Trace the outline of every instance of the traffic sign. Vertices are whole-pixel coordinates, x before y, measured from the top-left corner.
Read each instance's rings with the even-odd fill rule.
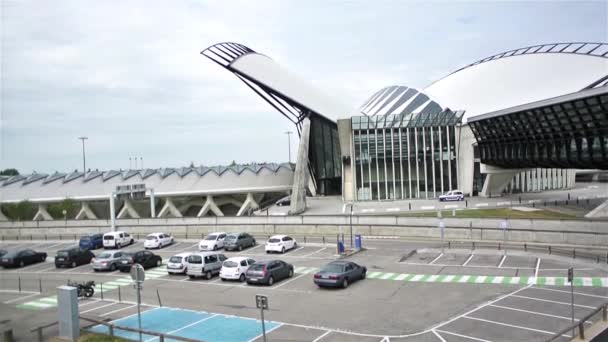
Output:
[[[261,309],[263,310],[267,310],[268,308],[268,297],[264,295],[256,295],[256,307]]]
[[[131,268],[130,273],[132,280],[137,283],[143,283],[145,279],[145,272],[143,267],[139,264],[134,264]]]

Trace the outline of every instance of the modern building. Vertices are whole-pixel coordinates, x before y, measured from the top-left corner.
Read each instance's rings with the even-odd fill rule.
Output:
[[[295,124],[301,137],[292,193],[292,214],[304,211],[306,191],[322,195],[341,194],[345,201],[382,200],[433,198],[448,190],[459,189],[472,196],[498,196],[506,192],[524,192],[571,188],[574,183],[577,169],[608,169],[608,43],[565,43],[545,44],[515,49],[487,57],[463,67],[427,86],[421,91],[405,86],[394,85],[379,90],[363,103],[358,112],[349,111],[338,99],[331,98],[280,66],[268,57],[238,43],[219,43],[200,52],[233,73],[272,106]]]

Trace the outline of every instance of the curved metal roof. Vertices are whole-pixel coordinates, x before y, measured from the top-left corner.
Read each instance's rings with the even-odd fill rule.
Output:
[[[416,89],[403,86],[394,85],[381,89],[368,99],[360,109],[361,113],[370,116],[382,116],[406,114],[424,114],[441,112],[444,108],[438,103],[434,101],[427,96]]]

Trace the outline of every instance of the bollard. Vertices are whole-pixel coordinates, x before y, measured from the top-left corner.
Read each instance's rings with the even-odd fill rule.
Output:
[[[451,249],[451,241],[448,241],[448,249]]]
[[[100,283],[100,296],[101,300],[105,299],[103,297],[103,283]]]
[[[42,328],[38,328],[37,330],[37,334],[38,340],[39,342],[43,342],[44,341],[43,337]]]
[[[555,204],[553,205],[557,206],[557,200],[555,200]]]
[[[113,337],[114,336],[114,332],[113,325],[111,324],[108,325],[109,329],[109,336]]]
[[[48,236],[49,235],[45,234],[45,240],[48,240]]]
[[[411,212],[411,203],[412,202],[408,203],[409,209]]]
[[[521,196],[519,196],[519,204],[521,204]]]
[[[532,207],[535,208],[535,203],[532,203]]]
[[[21,279],[19,275],[18,280],[18,290],[20,294],[21,292]]]
[[[608,321],[608,304],[604,304],[602,310],[602,320],[605,321],[603,322]]]
[[[468,208],[468,200],[465,200],[465,208]]]
[[[119,286],[118,289],[118,299],[119,303],[122,302],[121,297],[121,286]]]
[[[475,243],[473,240],[472,245],[472,250],[475,250]]]
[[[161,299],[159,294],[159,290],[157,288],[156,292],[159,305],[159,307],[162,307],[162,304]]]
[[[498,250],[501,250],[501,244],[499,241],[498,246]]]
[[[322,239],[323,245],[325,245],[325,236],[323,236]]]
[[[551,250],[551,246],[548,246],[548,252],[550,256],[552,252]]]
[[[39,280],[39,293],[40,293],[44,292],[42,290],[42,282],[40,277]]]
[[[528,244],[524,243],[524,251],[528,252],[527,251],[527,245]]]
[[[159,337],[159,342],[164,342],[164,335],[161,334]]]
[[[577,196],[576,200],[576,204],[578,207],[579,203],[579,199]]]
[[[578,326],[579,330],[579,336],[578,336],[580,340],[585,340],[584,323],[585,322],[580,322]]]
[[[30,240],[33,240],[33,235],[30,235]]]
[[[74,239],[76,242],[77,238],[77,236],[75,233],[74,235]]]
[[[573,254],[573,259],[577,258],[576,257],[576,253],[574,248],[572,254],[573,252],[572,256]]]
[[[307,242],[307,239],[305,235],[304,237],[304,244],[308,243]]]
[[[600,259],[599,255],[598,257],[597,255],[596,263],[599,263]]]

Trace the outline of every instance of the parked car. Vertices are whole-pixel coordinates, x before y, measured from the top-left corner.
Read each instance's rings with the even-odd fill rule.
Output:
[[[27,265],[45,261],[48,253],[42,252],[37,252],[31,249],[21,249],[19,250],[10,251],[3,255],[0,261],[0,266],[6,267],[23,267]]]
[[[85,249],[92,250],[103,247],[103,234],[99,233],[96,234],[94,234],[80,237],[79,246],[81,249]]]
[[[73,248],[61,250],[57,251],[54,261],[57,268],[64,267],[75,267],[80,265],[89,264],[95,256],[90,250],[86,249],[82,249],[78,247],[73,247]]]
[[[279,281],[279,280],[292,277],[294,273],[294,266],[281,260],[271,260],[269,261],[265,261],[257,262],[250,266],[246,273],[246,280],[248,284],[262,284],[273,285],[275,281]]]
[[[180,253],[175,255],[171,257],[167,263],[167,272],[170,274],[186,274],[188,269],[188,257],[193,253],[186,252],[184,253]]]
[[[214,251],[224,247],[224,240],[227,234],[224,232],[214,232],[216,233],[211,233],[207,235],[204,239],[199,242],[199,251]]]
[[[277,200],[275,204],[278,206],[289,206],[291,202],[290,201],[291,197],[290,196],[286,196],[282,198],[278,200]]]
[[[224,245],[224,250],[229,251],[236,250],[241,251],[245,248],[255,246],[256,242],[254,237],[247,233],[233,233],[227,235],[223,241]]]
[[[349,261],[333,261],[321,268],[321,270],[314,274],[313,282],[320,287],[338,287],[347,288],[350,283],[361,279],[365,279],[367,270],[365,267]]]
[[[133,264],[139,264],[145,269],[161,266],[162,264],[162,258],[158,255],[146,250],[142,250],[134,253],[124,253],[122,257],[118,263],[118,269],[122,272],[129,272]]]
[[[188,258],[188,262],[187,275],[192,279],[204,276],[207,280],[211,279],[214,275],[219,274],[223,263],[227,258],[222,254],[215,252],[204,252],[192,254]]]
[[[297,241],[289,236],[285,235],[276,235],[270,237],[266,243],[265,248],[266,253],[275,252],[286,253],[284,252],[288,250],[297,248]]]
[[[244,257],[232,257],[223,262],[220,272],[220,277],[223,281],[228,280],[237,280],[243,282],[247,279],[245,275],[250,266],[256,262],[253,259]]]
[[[120,248],[124,246],[133,244],[134,240],[131,235],[123,231],[117,231],[113,232],[109,232],[103,235],[103,247],[107,249],[110,248]]]
[[[439,196],[439,201],[460,201],[464,200],[464,195],[462,191],[458,190],[451,190],[453,191],[449,191],[445,194]]]
[[[147,236],[145,241],[144,242],[144,248],[161,248],[168,245],[172,244],[174,242],[173,238],[170,234],[164,233],[152,233]]]
[[[92,259],[91,263],[95,272],[103,270],[115,271],[118,267],[118,263],[126,252],[120,251],[103,251],[93,259]]]

